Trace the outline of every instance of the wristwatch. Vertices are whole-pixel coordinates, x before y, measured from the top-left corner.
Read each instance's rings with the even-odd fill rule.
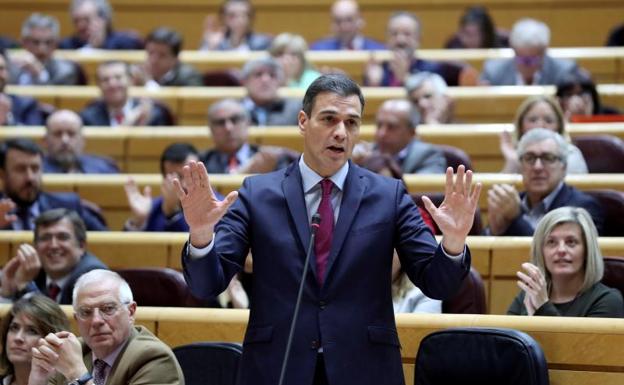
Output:
[[[92,377],[91,373],[87,372],[80,377],[74,380],[69,382],[68,385],[84,385],[88,383],[93,377]]]

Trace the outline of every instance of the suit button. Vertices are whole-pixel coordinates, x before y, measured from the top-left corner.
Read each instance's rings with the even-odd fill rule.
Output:
[[[327,307],[325,306],[327,305],[325,301],[320,301],[319,304],[320,309],[323,310]]]
[[[311,343],[311,349],[316,350],[318,350],[320,346],[320,342],[317,340],[313,340]]]

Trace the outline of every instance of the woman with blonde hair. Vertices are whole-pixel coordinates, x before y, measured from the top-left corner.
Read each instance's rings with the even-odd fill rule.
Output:
[[[57,303],[47,297],[40,294],[33,294],[29,293],[17,301],[3,319],[0,328],[2,335],[2,351],[0,355],[0,378],[2,378],[2,385],[24,385],[28,383],[31,367],[31,348],[37,346],[39,339],[50,333],[69,330],[69,322],[66,316]]]
[[[546,214],[539,223],[535,231],[531,251],[531,262],[522,263],[523,271],[517,272],[518,286],[522,290],[514,300],[507,313],[513,315],[560,316],[583,317],[624,317],[624,302],[621,294],[617,289],[609,288],[600,282],[603,276],[604,268],[603,258],[599,247],[597,230],[588,212],[584,208],[570,207],[561,207]]]
[[[556,132],[563,136],[569,143],[571,140],[565,129],[565,122],[564,115],[559,104],[554,98],[546,96],[531,96],[524,101],[518,109],[514,121],[514,130],[511,134],[505,130],[501,136],[500,148],[504,158],[505,164],[501,172],[506,173],[519,173],[520,169],[520,165],[516,149],[516,146],[521,137],[530,130],[536,128],[545,128]],[[571,143],[568,144],[569,152],[567,156],[567,174],[584,174],[588,172],[587,164],[580,150]]]
[[[308,49],[307,43],[302,36],[289,33],[282,33],[275,37],[269,49],[269,53],[279,62],[282,67],[285,74],[285,86],[293,88],[307,89],[312,82],[321,75],[306,59],[305,54]]]

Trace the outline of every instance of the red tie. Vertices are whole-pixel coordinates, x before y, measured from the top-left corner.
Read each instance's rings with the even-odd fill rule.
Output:
[[[321,219],[315,240],[316,267],[318,284],[322,286],[324,278],[333,236],[334,224],[334,216],[331,201],[331,195],[333,184],[331,180],[327,179],[324,179],[320,182],[322,190],[322,197],[318,209]]]
[[[238,158],[237,160],[236,154],[232,154],[229,159],[227,168],[228,172],[228,173],[232,173],[236,171],[239,165]]]
[[[55,301],[57,300],[57,297],[61,289],[60,288],[57,284],[53,283],[50,283],[48,286],[48,297]]]
[[[117,124],[120,125],[124,122],[124,118],[125,116],[123,111],[121,111],[115,114],[115,119]]]

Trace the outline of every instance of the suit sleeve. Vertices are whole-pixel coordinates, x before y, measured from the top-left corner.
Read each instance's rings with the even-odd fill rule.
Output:
[[[422,174],[435,174],[444,173],[447,166],[447,162],[445,157],[443,153],[436,148],[432,147],[427,152],[423,162],[421,166],[417,171],[417,173]]]
[[[462,260],[458,262],[448,257],[437,243],[431,231],[422,219],[415,204],[401,183],[397,181],[397,189],[395,193],[396,206],[396,225],[395,247],[399,256],[402,267],[412,282],[429,298],[443,300],[450,297],[456,293],[470,268],[470,253],[467,247]]]

